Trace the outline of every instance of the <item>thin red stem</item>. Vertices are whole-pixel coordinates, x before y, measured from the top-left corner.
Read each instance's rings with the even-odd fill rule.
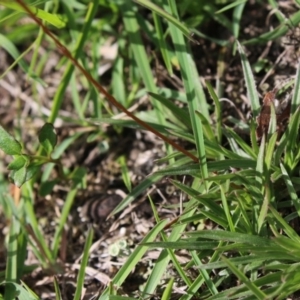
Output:
[[[22,0],[16,0],[25,10],[30,16],[43,30],[55,43],[57,47],[61,52],[65,56],[81,71],[88,80],[90,82],[96,87],[98,91],[104,95],[109,101],[113,105],[123,112],[135,121],[141,126],[153,133],[167,143],[171,145],[176,149],[192,159],[194,162],[199,162],[198,158],[167,137],[156,130],[148,124],[137,117],[129,111],[112,96],[84,69],[72,55],[68,49],[63,45],[61,43],[43,23],[34,14],[27,6]]]

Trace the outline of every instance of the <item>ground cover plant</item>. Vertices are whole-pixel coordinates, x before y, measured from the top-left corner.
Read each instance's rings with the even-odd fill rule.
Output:
[[[299,165],[299,96],[300,86],[298,25],[300,21],[298,1],[166,1],[128,0],[108,1],[19,1],[0,1],[1,28],[0,131],[1,167],[0,197],[1,211],[1,297],[5,299],[176,299],[293,299],[299,298]]]

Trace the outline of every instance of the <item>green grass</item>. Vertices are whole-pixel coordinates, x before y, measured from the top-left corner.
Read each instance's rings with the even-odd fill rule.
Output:
[[[25,275],[40,267],[54,275],[53,290],[57,299],[62,299],[59,282],[61,271],[59,253],[65,228],[79,190],[87,189],[87,170],[79,165],[73,170],[64,166],[62,158],[82,136],[82,132],[77,132],[58,142],[52,124],[61,119],[66,123],[80,125],[88,134],[87,141],[106,134],[99,125],[109,124],[120,131],[127,126],[137,129],[146,127],[164,140],[165,157],[159,160],[166,165],[133,188],[124,156],[119,157],[124,182],[130,193],[114,210],[112,214],[122,211],[151,186],[167,176],[177,190],[188,196],[179,219],[171,228],[166,229],[167,221],[161,219],[160,212],[149,198],[156,224],[129,255],[108,286],[98,295],[97,299],[133,299],[134,295],[122,293],[126,281],[147,251],[153,247],[161,251],[140,291],[141,300],[157,293],[161,299],[171,299],[175,295],[174,276],[167,276],[170,267],[176,273],[176,281],[186,288],[180,299],[286,299],[299,290],[300,238],[294,223],[300,215],[299,195],[300,185],[299,174],[300,72],[298,67],[293,89],[292,112],[288,126],[283,136],[277,139],[276,126],[270,126],[269,134],[259,143],[255,135],[255,120],[261,108],[252,67],[246,56],[244,46],[264,44],[285,35],[289,29],[288,22],[296,26],[300,21],[299,12],[293,13],[287,21],[279,12],[274,16],[279,25],[270,31],[251,39],[232,42],[205,35],[200,29],[207,23],[216,24],[238,39],[241,34],[241,19],[246,16],[245,1],[226,2],[223,6],[214,1],[204,1],[202,5],[178,3],[173,0],[135,1],[120,0],[115,2],[102,0],[87,5],[79,2],[40,1],[38,18],[53,32],[60,43],[67,47],[75,61],[68,59],[70,55],[63,49],[63,55],[56,68],[61,71],[60,82],[54,94],[49,115],[40,114],[33,117],[46,123],[31,148],[22,139],[22,128],[14,128],[9,135],[8,130],[0,127],[0,147],[7,157],[13,157],[8,167],[15,185],[21,187],[21,197],[8,193],[8,180],[2,176],[0,186],[0,203],[3,214],[10,223],[6,238],[6,270],[0,274],[3,287],[2,298],[13,299],[19,293],[19,299],[40,299],[26,284]],[[222,124],[222,91],[219,77],[213,82],[202,82],[191,49],[199,37],[205,37],[239,56],[253,120],[244,125],[249,134],[251,142],[245,141],[234,129]],[[43,105],[38,93],[39,85],[46,85],[42,73],[43,65],[59,47],[39,25],[24,26],[21,38],[18,33],[18,23],[28,17],[19,4],[8,5],[7,1],[0,1],[6,7],[0,11],[0,20],[4,29],[0,37],[1,45],[15,61],[1,76],[2,79],[16,65],[26,74],[35,103],[39,106]],[[61,216],[55,222],[55,230],[49,244],[34,208],[37,185],[42,195],[51,194],[57,183],[66,185],[67,191],[62,207],[57,208]],[[111,79],[101,78],[98,72],[99,50],[112,37],[119,47],[111,67]],[[69,298],[81,299],[93,236],[91,229],[87,234],[77,277],[75,295]],[[171,77],[174,73],[182,79],[183,91],[158,86],[154,67],[157,56]],[[151,105],[148,111],[127,112],[137,100],[147,96]],[[72,116],[66,117],[63,113],[67,87],[71,88]],[[29,248],[37,260],[36,265],[26,266],[25,261]],[[135,120],[114,119],[118,112],[112,104]],[[175,250],[184,250],[189,262],[182,265]],[[179,143],[172,141],[176,138],[190,144],[194,150],[187,152]],[[191,184],[184,184],[178,180],[178,175],[191,176]],[[37,49],[47,43],[42,60]],[[214,223],[214,230],[203,229],[200,225]],[[76,86],[81,86],[87,91],[83,98]],[[32,52],[32,58],[29,62],[24,57],[27,52]],[[155,48],[155,54],[149,53],[148,43]],[[200,230],[190,230],[192,223]],[[78,68],[77,63],[85,69],[85,74]],[[270,0],[269,4],[276,8],[276,3]]]

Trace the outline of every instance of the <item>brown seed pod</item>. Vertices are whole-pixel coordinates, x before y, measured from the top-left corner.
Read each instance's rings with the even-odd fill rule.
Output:
[[[272,90],[274,91],[267,92],[264,97],[262,106],[261,111],[259,115],[256,120],[257,122],[256,134],[257,140],[261,140],[263,134],[268,134],[269,125],[271,118],[271,105],[274,105],[276,116],[276,122],[277,126],[276,130],[278,134],[278,139],[283,134],[286,128],[289,118],[291,105],[290,102],[286,105],[286,107],[282,109],[281,105],[276,106],[275,100],[277,89]]]

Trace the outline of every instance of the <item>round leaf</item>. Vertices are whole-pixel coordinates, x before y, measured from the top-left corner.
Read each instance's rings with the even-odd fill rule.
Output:
[[[39,141],[42,146],[45,150],[47,154],[53,153],[52,152],[57,142],[57,136],[54,128],[52,124],[50,123],[45,123],[43,127],[41,129],[39,135]]]

